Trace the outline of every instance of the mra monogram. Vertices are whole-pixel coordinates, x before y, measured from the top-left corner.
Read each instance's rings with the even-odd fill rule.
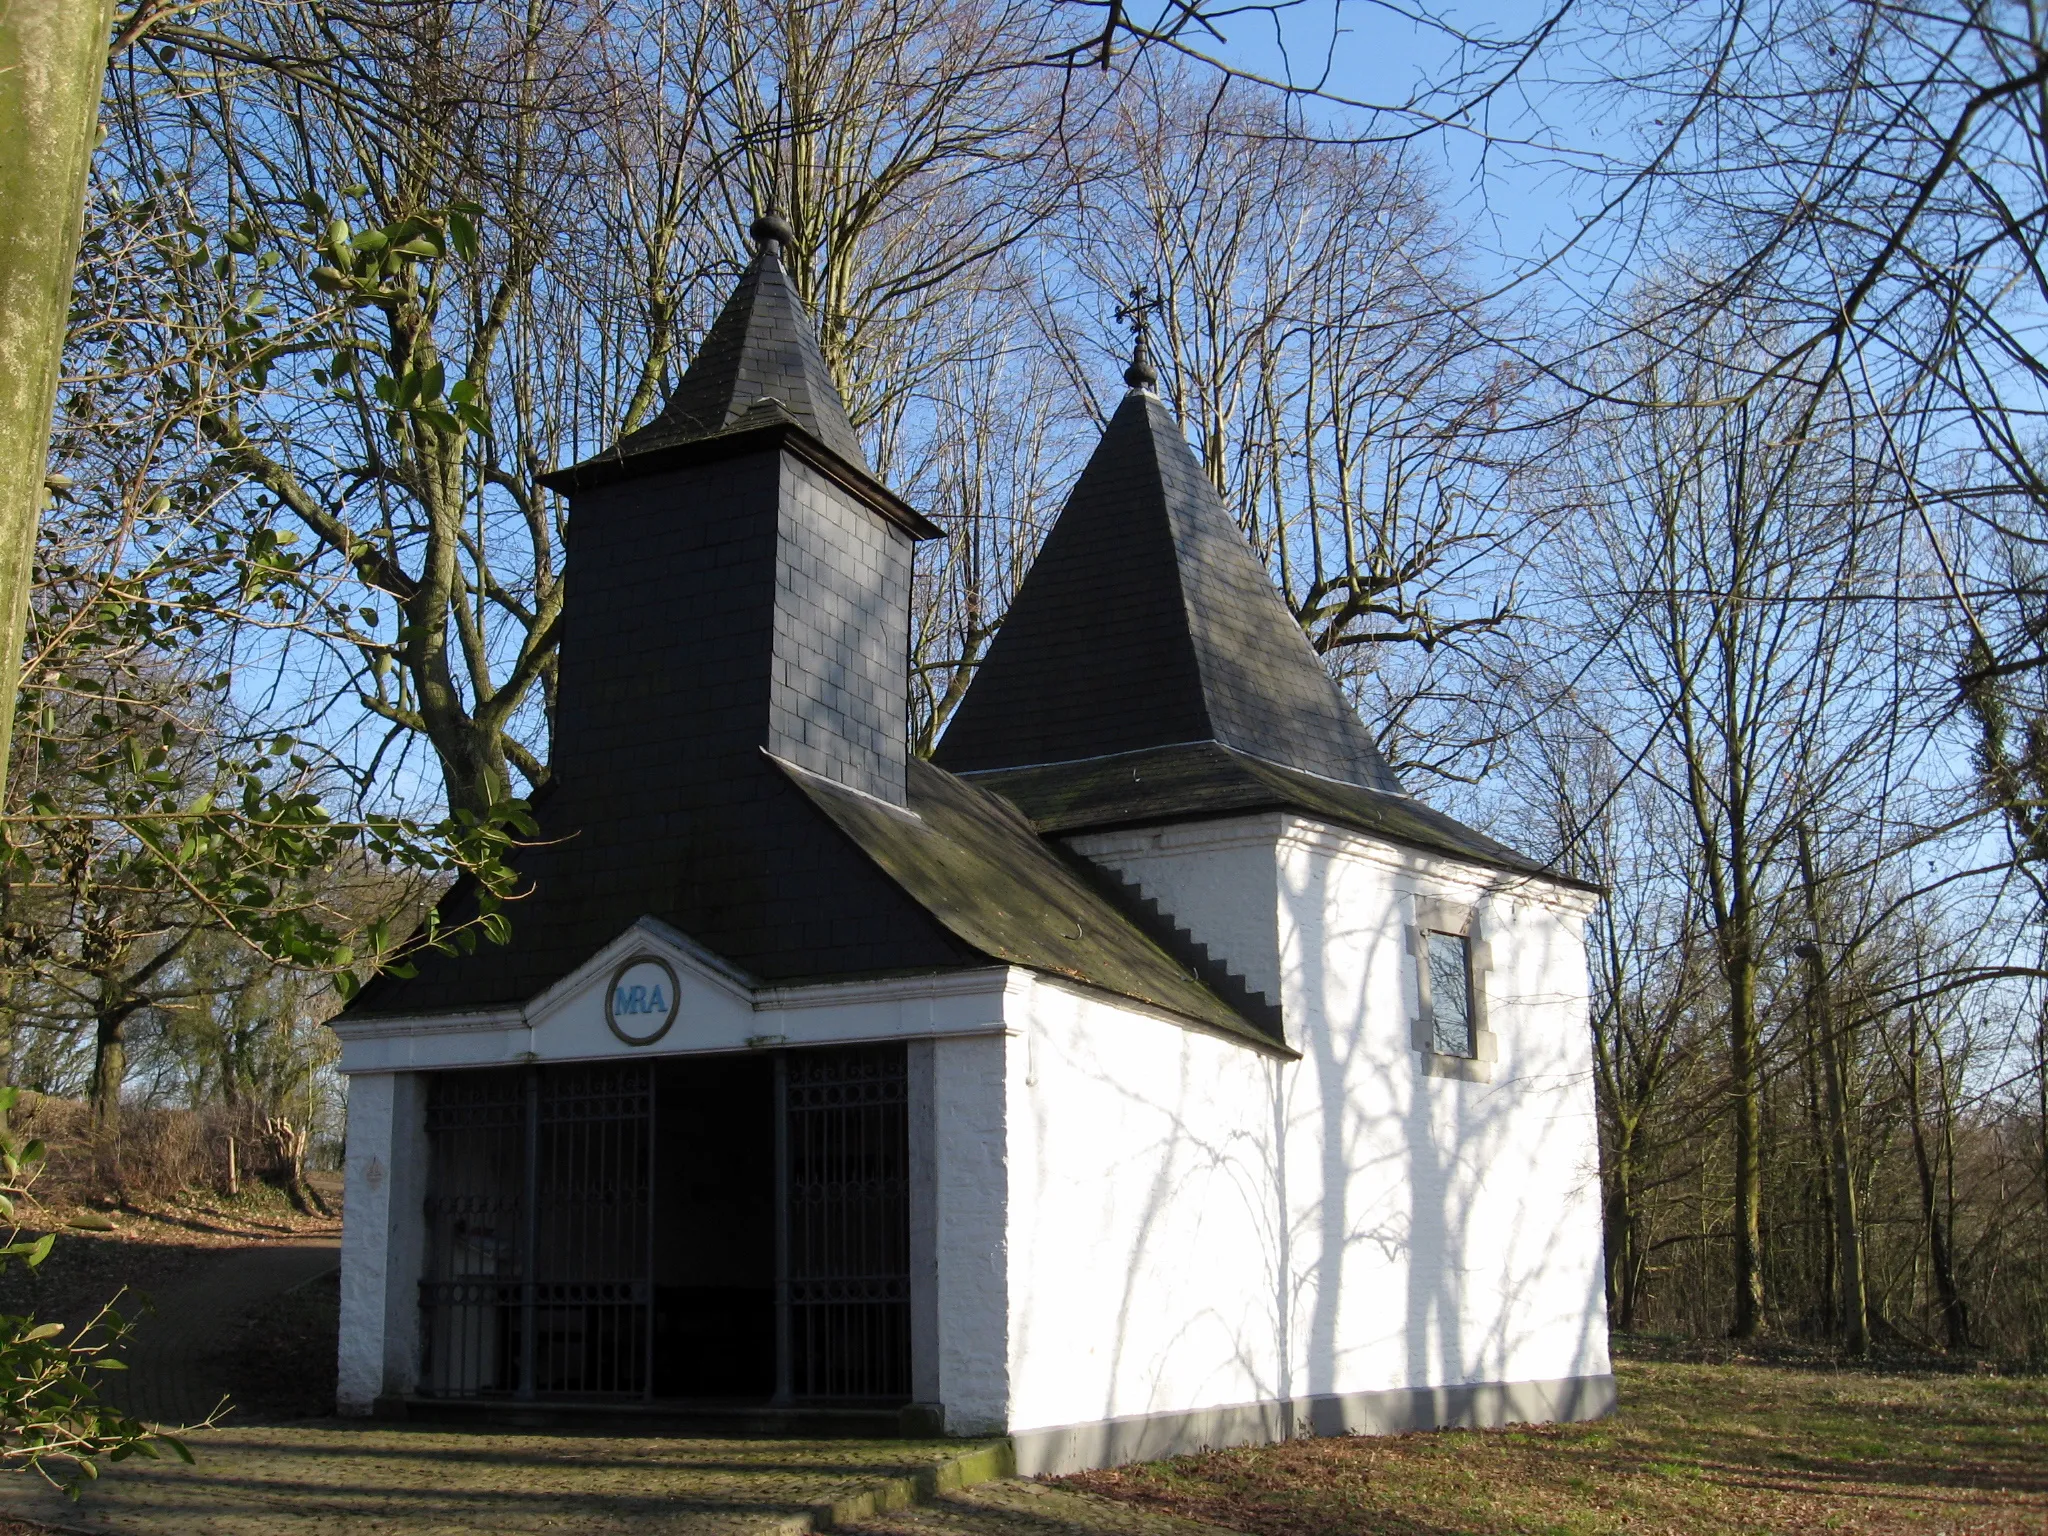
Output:
[[[613,1000],[613,1012],[615,1016],[666,1014],[668,1005],[662,985],[657,983],[651,986],[621,986],[615,989]]]

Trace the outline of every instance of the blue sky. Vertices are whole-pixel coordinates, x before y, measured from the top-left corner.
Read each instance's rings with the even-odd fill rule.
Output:
[[[1484,122],[1423,132],[1401,149],[1437,171],[1445,204],[1470,229],[1473,275],[1481,281],[1508,279],[1556,247],[1575,227],[1575,208],[1586,203],[1592,185],[1568,168],[1565,157],[1622,148],[1627,126],[1619,114],[1593,115],[1589,97],[1565,84],[1598,73],[1599,62],[1581,52],[1578,37],[1561,34],[1554,45],[1495,98]],[[1338,98],[1397,106],[1425,98],[1460,68],[1460,38],[1508,42],[1528,34],[1553,8],[1546,0],[1492,0],[1434,5],[1427,13],[1386,0],[1293,0],[1279,11],[1250,10],[1218,21],[1224,39],[1198,38],[1205,51],[1236,68],[1299,85],[1319,85]],[[1316,125],[1337,134],[1384,132],[1400,123],[1311,102],[1304,107]],[[1212,10],[1225,11],[1235,0],[1213,0]]]

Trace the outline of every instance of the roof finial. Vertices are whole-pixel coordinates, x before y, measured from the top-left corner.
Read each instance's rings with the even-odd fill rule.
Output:
[[[1129,323],[1133,331],[1134,341],[1132,360],[1124,374],[1125,381],[1131,389],[1152,392],[1157,382],[1157,374],[1152,364],[1149,351],[1149,316],[1161,307],[1162,302],[1156,294],[1150,294],[1141,283],[1132,288],[1129,302],[1116,310],[1116,318]]]
[[[766,255],[770,242],[776,246],[774,254],[779,257],[783,249],[794,240],[794,231],[790,224],[778,213],[771,201],[768,207],[753,220],[749,231],[750,235]]]

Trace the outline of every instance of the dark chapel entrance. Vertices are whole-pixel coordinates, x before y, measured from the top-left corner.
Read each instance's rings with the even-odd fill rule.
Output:
[[[430,1150],[420,1392],[442,1398],[555,1398],[880,1405],[910,1398],[907,1072],[901,1043],[608,1063],[452,1071],[433,1075],[426,1114]]]

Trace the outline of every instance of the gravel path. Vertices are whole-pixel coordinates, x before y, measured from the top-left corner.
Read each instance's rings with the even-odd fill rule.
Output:
[[[134,1416],[165,1425],[193,1424],[203,1420],[226,1395],[225,1357],[245,1316],[284,1292],[336,1268],[340,1245],[330,1238],[227,1249],[209,1257],[154,1298],[154,1311],[139,1321],[125,1354],[130,1369],[109,1376],[108,1396]]]

